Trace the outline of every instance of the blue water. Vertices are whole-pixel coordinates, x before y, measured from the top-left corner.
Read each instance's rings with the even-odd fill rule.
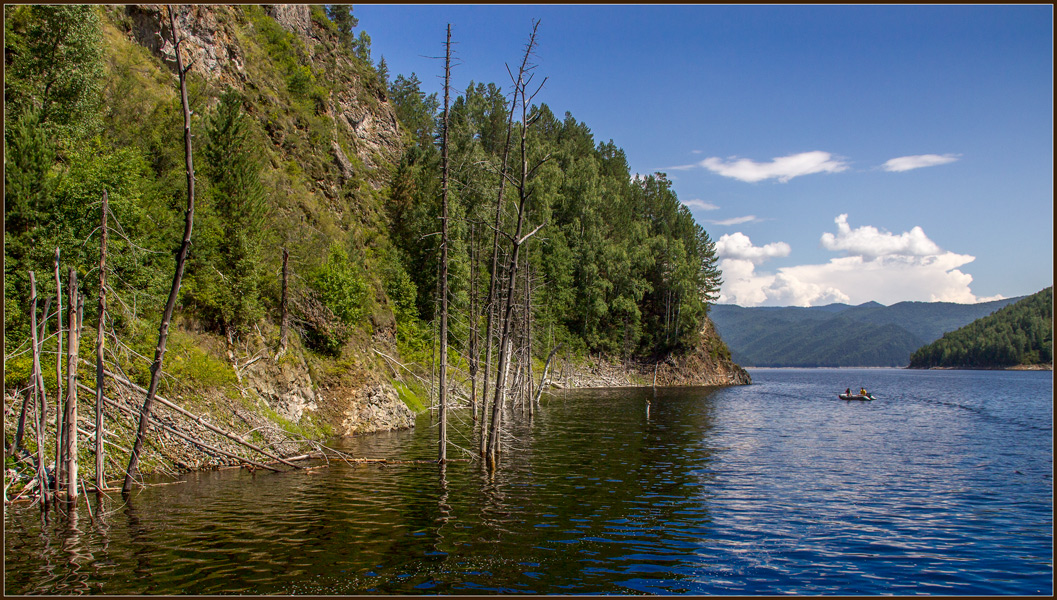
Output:
[[[472,594],[476,593],[805,595],[872,594],[1051,595],[1053,587],[1052,373],[873,369],[752,369],[752,386],[731,388],[615,389],[550,394],[532,420],[511,414],[499,471],[491,477],[476,464],[364,466],[332,462],[328,468],[275,475],[228,471],[190,475],[180,484],[141,490],[125,505],[119,497],[94,504],[91,520],[82,506],[75,521],[57,514],[42,522],[39,510],[11,505],[5,512],[5,580],[7,593],[218,594]],[[347,439],[343,448],[357,457],[434,458],[436,429],[423,414],[415,430]],[[450,458],[473,447],[467,411],[453,411]],[[836,393],[863,385],[878,398],[872,402],[841,402]]]

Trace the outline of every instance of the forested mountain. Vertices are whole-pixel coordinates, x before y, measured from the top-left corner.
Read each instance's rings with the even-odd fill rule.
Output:
[[[818,307],[742,307],[734,305],[714,305],[709,313],[717,329],[729,348],[736,363],[751,366],[799,367],[876,366],[905,366],[911,353],[922,345],[946,333],[1018,300],[1015,298],[976,304],[901,302],[887,307],[873,301],[856,306],[837,304]]]
[[[196,198],[190,250],[177,305],[177,328],[162,388],[190,390],[244,383],[244,377],[277,377],[260,357],[278,355],[284,298],[289,296],[291,355],[309,384],[292,391],[259,385],[258,392],[283,402],[297,392],[307,407],[323,387],[341,394],[408,369],[428,375],[435,358],[444,111],[439,98],[421,91],[419,74],[390,75],[347,5],[317,6],[198,5],[177,7],[174,19],[187,62]],[[181,102],[168,12],[161,6],[22,5],[5,7],[5,345],[6,387],[26,385],[30,367],[25,349],[30,337],[29,272],[35,272],[39,298],[56,297],[55,256],[78,273],[87,329],[98,321],[101,197],[108,194],[110,243],[107,264],[109,354],[143,384],[159,318],[172,281],[184,220],[187,191]],[[560,344],[566,357],[599,354],[616,360],[681,354],[698,346],[710,303],[720,284],[713,242],[678,199],[663,174],[632,178],[623,151],[612,141],[596,141],[588,125],[543,104],[511,107],[511,89],[497,84],[473,82],[454,92],[448,116],[450,353],[464,377],[482,351],[491,274],[506,275],[520,199],[525,205],[523,233],[539,230],[522,244],[514,298],[517,334],[529,351],[522,364],[540,361]],[[422,377],[408,377],[406,387],[426,396]],[[525,168],[523,186],[513,175]]]
[[[1053,334],[1053,290],[1052,286],[947,334],[938,340],[915,351],[911,357],[910,368],[998,368],[1025,365],[1052,364]]]

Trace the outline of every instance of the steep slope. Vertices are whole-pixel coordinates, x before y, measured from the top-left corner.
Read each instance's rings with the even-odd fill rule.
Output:
[[[911,357],[910,368],[1008,368],[1022,366],[1048,366],[1052,371],[1053,331],[1053,297],[1052,286],[947,334],[938,340],[915,351]]]
[[[269,444],[412,426],[413,410],[425,410],[432,385],[439,181],[437,102],[419,91],[414,76],[389,82],[383,66],[372,64],[367,36],[354,37],[326,13],[347,5],[196,5],[175,7],[175,27],[188,74],[196,198],[191,248],[165,357],[161,393],[226,428],[270,431]],[[160,5],[19,6],[6,13],[5,60],[15,75],[5,78],[5,96],[17,109],[8,112],[7,181],[6,204],[5,297],[5,341],[16,348],[30,338],[29,273],[51,273],[55,248],[61,249],[62,268],[75,268],[87,299],[98,297],[100,195],[109,196],[107,364],[139,385],[147,382],[162,304],[171,284],[187,199],[182,110],[168,7]],[[542,106],[529,120],[542,127],[527,134],[532,161],[548,156],[524,193],[534,197],[528,227],[547,226],[525,249],[525,279],[515,283],[514,335],[523,369],[563,343],[566,373],[579,369],[595,356],[608,365],[642,365],[655,356],[672,357],[657,379],[674,384],[748,383],[707,321],[707,295],[719,285],[713,243],[661,176],[631,178],[623,152],[612,143],[596,143],[587,126]],[[487,244],[507,110],[503,90],[478,84],[453,102],[452,244],[453,368],[461,374],[456,391],[467,388],[472,333],[482,334],[484,317],[466,318],[488,285]],[[33,106],[48,87],[47,70],[69,67],[97,108],[66,112],[92,126],[59,128],[44,122]],[[11,407],[28,387],[31,360],[25,352],[5,361],[5,387]],[[85,326],[92,329],[101,319],[94,302],[85,302]],[[45,346],[46,378],[54,371],[54,336]],[[41,299],[56,292],[50,277],[36,278]],[[131,432],[116,423],[113,442],[126,447]],[[71,30],[82,52],[71,58]],[[173,460],[194,466],[187,454]]]

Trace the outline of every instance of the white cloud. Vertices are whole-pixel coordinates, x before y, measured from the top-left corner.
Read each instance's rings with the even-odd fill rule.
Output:
[[[724,259],[745,260],[757,264],[771,258],[788,256],[792,249],[786,242],[777,242],[758,247],[753,245],[750,238],[741,232],[730,234],[724,234],[715,243],[716,253],[719,258]]]
[[[749,159],[733,157],[725,161],[717,157],[712,157],[701,161],[700,165],[718,174],[747,182],[756,182],[772,178],[784,183],[797,176],[826,172],[833,173],[847,170],[847,165],[844,161],[834,158],[829,152],[813,151],[775,158],[768,163],[758,163]]]
[[[923,155],[916,155],[893,158],[885,162],[882,167],[885,171],[896,172],[906,171],[924,167],[936,166],[953,162],[957,160],[960,155],[952,154],[939,155],[933,154],[927,154]]]
[[[912,229],[897,236],[887,232],[882,232],[871,226],[864,226],[852,230],[847,222],[848,214],[841,214],[835,220],[839,230],[836,235],[828,232],[821,235],[821,246],[830,251],[844,251],[849,255],[871,258],[893,255],[920,256],[936,255],[941,249],[925,235],[921,227],[917,226]]]
[[[677,171],[690,170],[695,168],[699,165],[695,164],[688,164],[686,165],[681,165],[669,166],[661,169],[657,169],[657,171],[664,172],[673,171]]]
[[[747,215],[749,216],[738,217],[722,220],[707,220],[708,223],[717,225],[726,226],[738,225],[741,224],[758,221],[755,215]]]
[[[823,234],[823,247],[848,254],[825,263],[780,267],[774,272],[757,271],[757,266],[770,258],[789,256],[792,250],[783,242],[757,247],[741,233],[721,237],[716,246],[724,281],[718,301],[746,306],[815,306],[838,302],[857,304],[869,301],[891,304],[902,301],[935,301],[974,303],[996,299],[975,297],[970,288],[973,277],[958,269],[973,261],[975,257],[942,250],[918,227],[898,236],[867,226],[852,230],[847,224],[847,214],[836,218],[838,234]]]
[[[688,207],[692,208],[696,208],[707,211],[716,210],[720,208],[720,207],[710,202],[705,201],[698,199],[693,199],[681,202]]]

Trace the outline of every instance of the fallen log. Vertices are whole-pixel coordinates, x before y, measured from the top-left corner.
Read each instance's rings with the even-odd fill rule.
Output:
[[[258,467],[267,469],[276,472],[281,472],[277,468],[242,457],[192,438],[188,435],[181,432],[163,423],[151,415],[149,422],[172,434],[185,440],[205,451],[214,455],[219,454]],[[134,418],[136,415],[135,410],[113,400],[105,397],[103,397],[104,402],[114,407],[123,412],[129,413]],[[78,385],[83,387],[88,391],[95,391],[78,382]]]
[[[295,468],[302,468],[299,466],[291,463],[286,460],[242,439],[235,435],[211,424],[200,416],[194,414],[155,393],[154,400],[167,407],[191,419],[202,426],[263,455],[273,460]],[[108,377],[141,393],[147,393],[146,389],[110,371],[104,369],[103,373]]]

